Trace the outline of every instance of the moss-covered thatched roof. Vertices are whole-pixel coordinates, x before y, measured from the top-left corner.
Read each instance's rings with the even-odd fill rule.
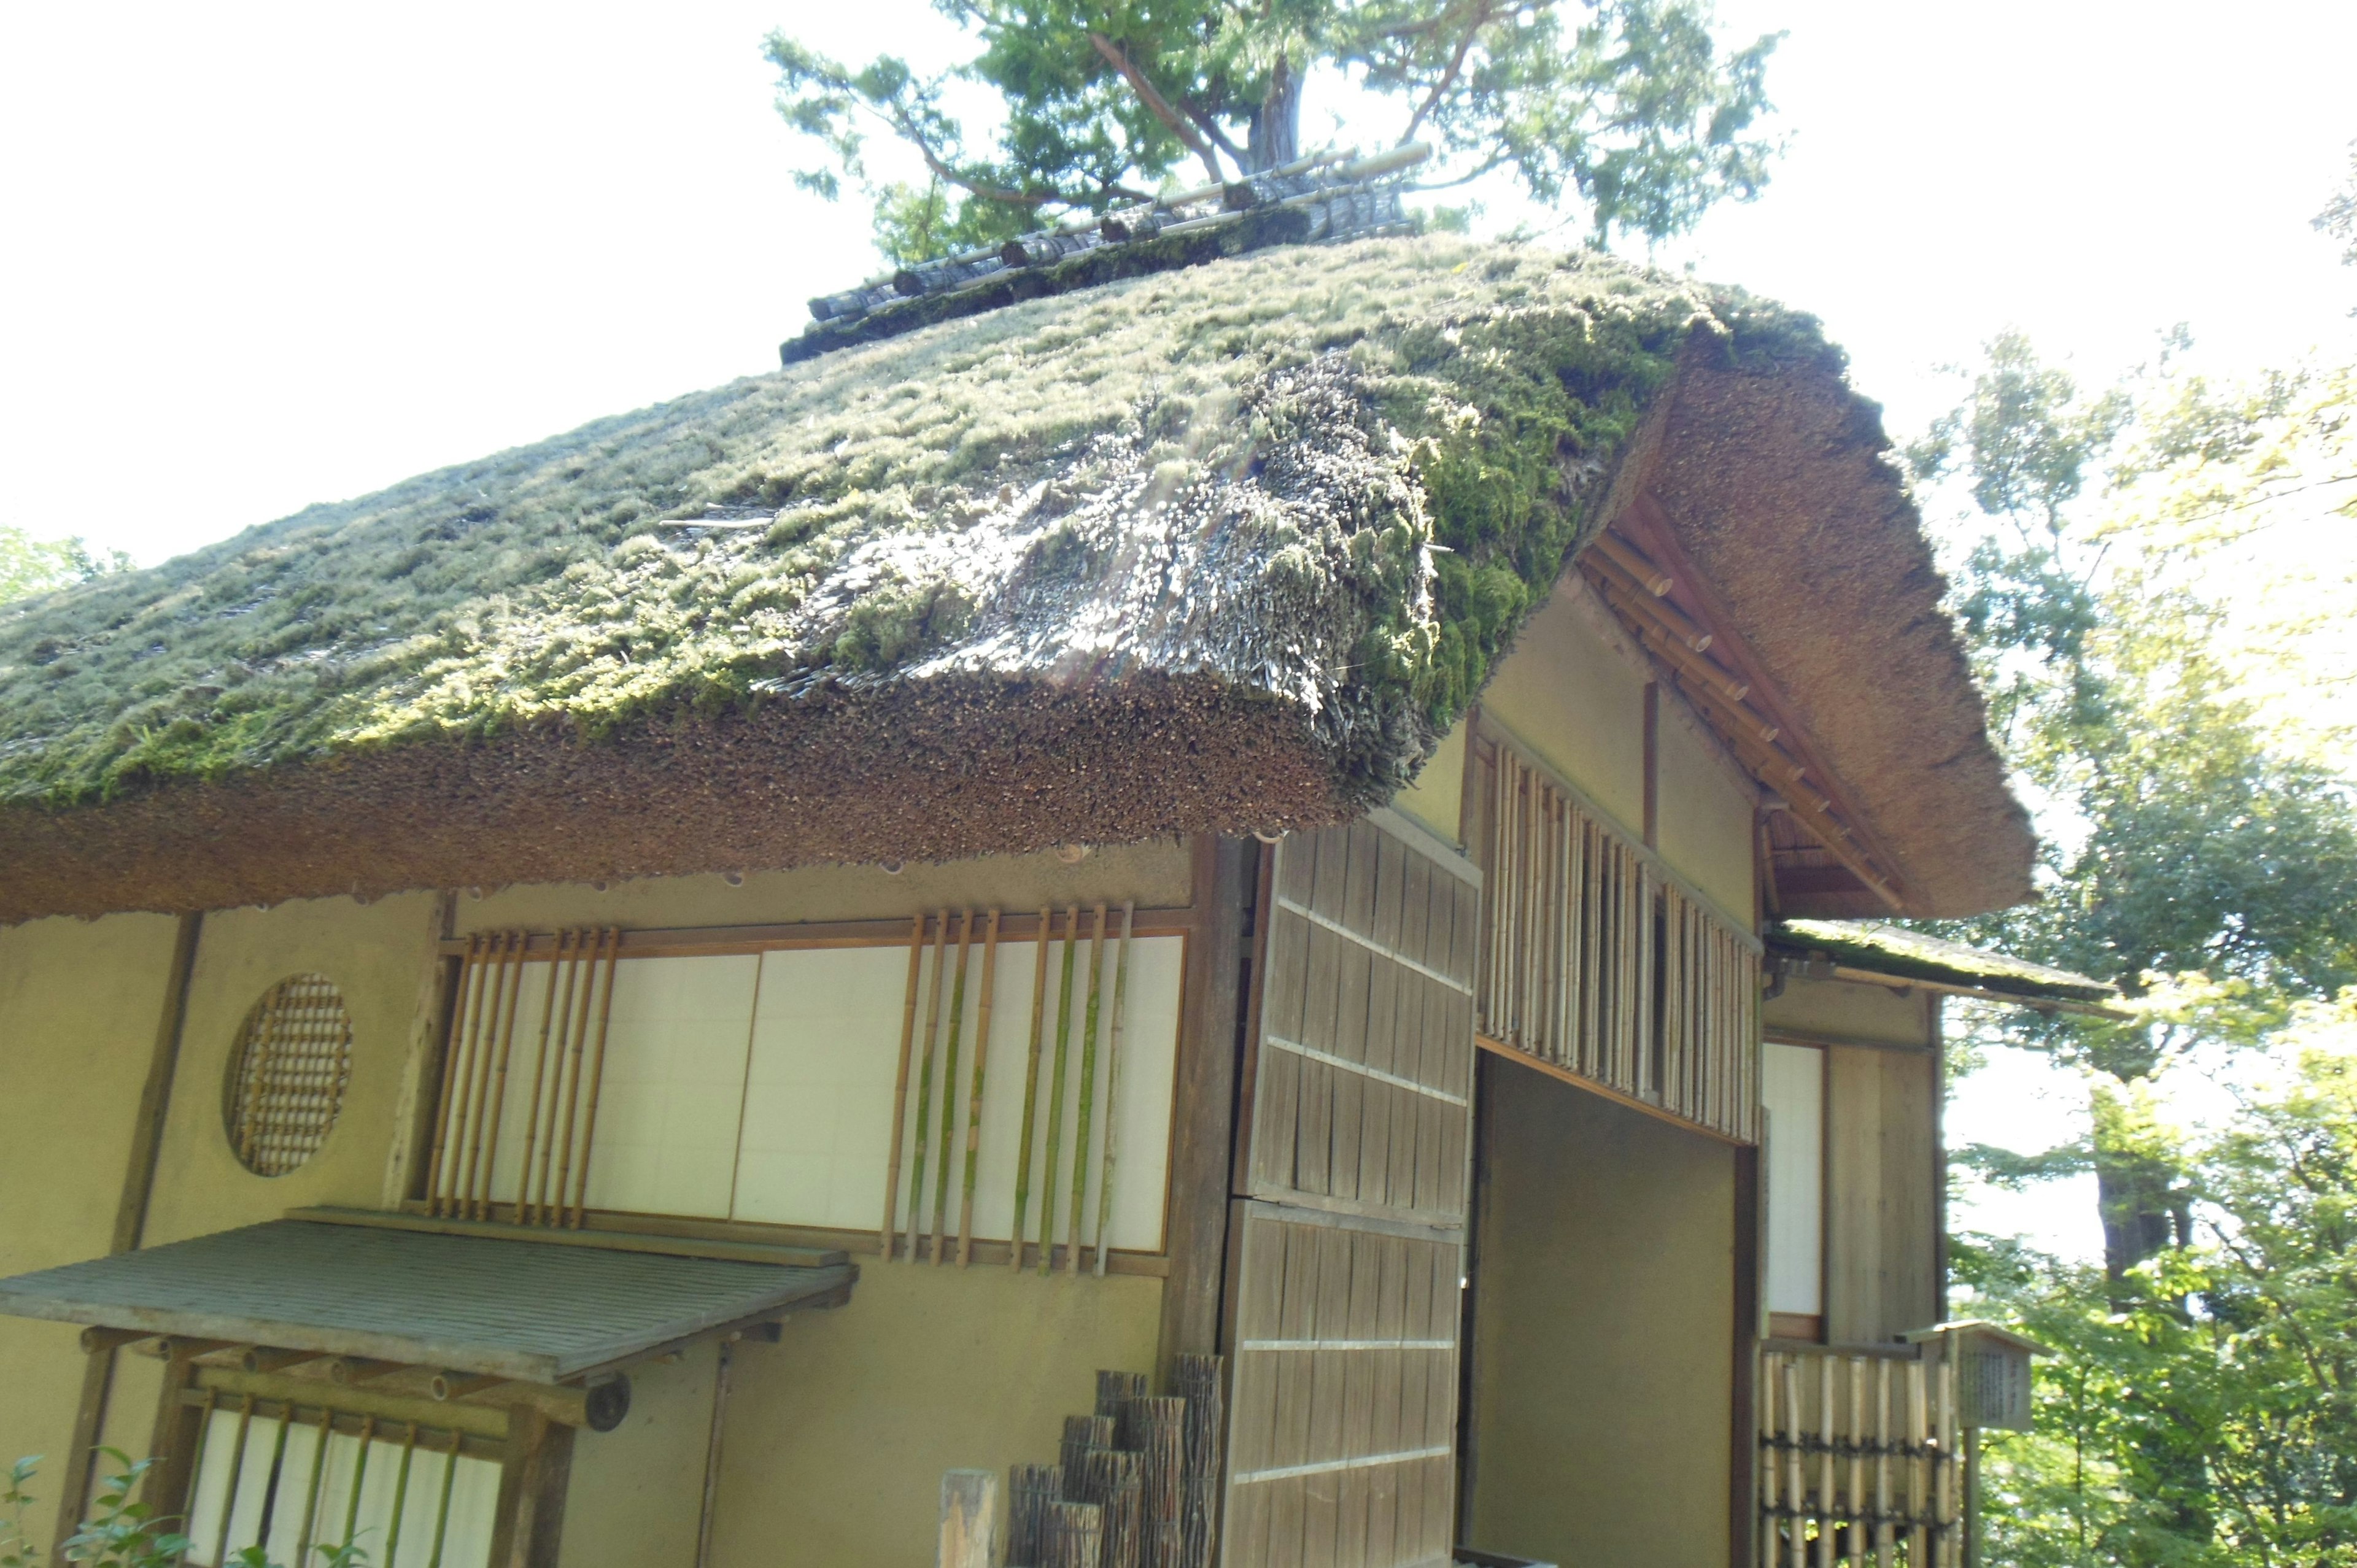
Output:
[[[928,858],[1204,830],[1326,822],[1379,800],[1411,776],[1583,538],[1627,490],[1663,392],[1689,371],[1844,390],[1839,360],[1805,317],[1600,259],[1431,238],[1272,251],[1024,303],[838,352],[260,527],[171,562],[0,611],[0,921],[48,912],[212,907],[326,892],[710,870],[821,859]],[[1857,438],[1879,451],[1870,408]]]
[[[1897,978],[1921,980],[2039,1000],[2099,1004],[2117,998],[2116,987],[2089,977],[1883,923],[1795,918],[1779,921],[1766,935],[1770,948],[1826,958],[1838,965]]]

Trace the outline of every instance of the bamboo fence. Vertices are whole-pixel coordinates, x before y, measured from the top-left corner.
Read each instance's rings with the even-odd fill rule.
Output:
[[[1763,1348],[1758,1368],[1760,1568],[1961,1568],[1961,1458],[1953,1363],[1913,1354],[1892,1354],[1873,1350]]]

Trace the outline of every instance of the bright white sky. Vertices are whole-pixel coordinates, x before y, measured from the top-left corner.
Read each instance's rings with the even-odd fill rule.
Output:
[[[869,271],[865,212],[798,195],[786,178],[800,155],[773,114],[760,38],[780,25],[845,58],[888,48],[944,62],[957,41],[922,0],[674,0],[670,4],[128,4],[0,7],[0,461],[8,476],[0,520],[158,560],[245,526],[773,365],[776,342],[802,327],[805,300]],[[1790,31],[1770,75],[1790,150],[1763,201],[1719,214],[1664,259],[1821,313],[1904,435],[1953,399],[1935,367],[1967,361],[1990,334],[2018,325],[2097,381],[2147,356],[2157,330],[2184,319],[2223,371],[2286,362],[2319,345],[2347,355],[2357,281],[2308,222],[2343,177],[2357,126],[2357,6],[2341,0],[2248,0],[2241,5],[2121,0],[1721,0],[1730,32]],[[2042,1146],[2058,1122],[2002,1071],[1960,1101],[1951,1138]],[[1312,95],[1304,130],[1316,139],[1338,110]],[[1374,145],[1387,122],[1367,120],[1351,137]],[[2057,1192],[2030,1209],[2089,1207]]]

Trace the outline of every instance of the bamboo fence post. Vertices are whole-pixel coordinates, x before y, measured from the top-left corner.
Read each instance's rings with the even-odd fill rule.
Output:
[[[597,1034],[588,1084],[587,1101],[581,1139],[581,1166],[576,1186],[570,1221],[571,1228],[579,1229],[585,1224],[587,1189],[600,1101],[614,990],[618,971],[620,929],[608,927],[605,941],[605,985],[599,1007]]]
[[[1863,1563],[1867,1550],[1864,1503],[1865,1394],[1868,1363],[1863,1356],[1849,1359],[1847,1436],[1849,1444],[1847,1473],[1848,1556],[1853,1563]]]
[[[249,1392],[242,1397],[231,1458],[230,1467],[213,1557],[214,1564],[228,1563],[228,1543],[236,1506],[255,1398]],[[201,1472],[191,1466],[191,1488]]]
[[[434,1125],[434,1163],[426,1173],[426,1214],[448,1214],[451,1205],[443,1196],[443,1180],[457,1187],[457,1164],[464,1154],[464,1126],[474,1080],[474,1036],[483,1024],[483,994],[490,986],[490,966],[485,960],[491,948],[479,930],[467,940],[467,961],[459,969],[459,1004],[450,1015],[450,1051],[443,1061],[441,1115]]]
[[[1805,1545],[1806,1501],[1801,1442],[1803,1423],[1797,1356],[1787,1356],[1781,1369],[1783,1399],[1783,1440],[1784,1484],[1788,1506],[1792,1511],[1785,1552],[1788,1568],[1806,1568]]]
[[[403,1519],[418,1434],[416,1423],[404,1423],[404,1435],[396,1476],[390,1524],[386,1534],[385,1561],[386,1568],[393,1568],[397,1562]]]
[[[1138,1455],[1115,1449],[1097,1449],[1083,1456],[1081,1500],[1095,1504],[1101,1509],[1103,1568],[1143,1568],[1143,1505]]]
[[[1895,1532],[1890,1516],[1891,1379],[1891,1361],[1885,1357],[1877,1360],[1875,1473],[1875,1538],[1878,1568],[1893,1568]]]
[[[1060,1451],[1060,1467],[1063,1482],[1062,1497],[1068,1500],[1083,1500],[1081,1492],[1084,1462],[1090,1452],[1114,1447],[1116,1441],[1116,1423],[1114,1417],[1093,1414],[1065,1416]]]
[[[1054,1501],[1046,1505],[1040,1568],[1100,1568],[1102,1556],[1102,1511],[1096,1504],[1072,1501]]]
[[[1756,1444],[1760,1457],[1757,1466],[1760,1522],[1759,1537],[1760,1568],[1775,1568],[1777,1535],[1781,1523],[1778,1510],[1777,1463],[1779,1455],[1775,1444],[1777,1410],[1776,1391],[1779,1354],[1763,1349],[1758,1351],[1758,1427]]]
[[[974,1209],[976,1191],[986,1068],[995,991],[996,954],[1001,915],[997,908],[988,911],[976,1020],[974,1059],[970,1093],[959,1242],[959,1263],[962,1269],[971,1265]]]
[[[299,1563],[307,1562],[317,1523],[333,1417],[331,1411],[324,1406],[319,1411],[317,1437],[310,1462],[304,1512],[297,1537],[296,1561]],[[454,1456],[457,1439],[454,1434]]]
[[[916,1262],[923,1226],[922,1215],[931,1107],[931,1096],[947,951],[948,910],[941,910],[935,935],[920,1062],[907,1237],[909,1262]]]
[[[1146,1398],[1130,1402],[1134,1445],[1141,1454],[1140,1471],[1143,1498],[1143,1531],[1147,1563],[1155,1568],[1170,1568],[1178,1537],[1183,1490],[1184,1423],[1185,1402],[1179,1398]]]
[[[1000,1509],[999,1484],[995,1471],[954,1468],[944,1473],[941,1487],[937,1568],[996,1568],[995,1551]]]
[[[1119,1065],[1125,1027],[1126,986],[1135,906],[1134,900],[1125,902],[1116,965],[1106,1064],[1105,1129],[1094,1238],[1096,1275],[1103,1277],[1106,1273],[1108,1229],[1114,1197],[1118,1122]]]
[[[1008,1535],[1006,1561],[1010,1568],[1040,1568],[1046,1507],[1062,1495],[1062,1482],[1060,1466],[1018,1464],[1011,1467],[1009,1480]]]
[[[599,957],[604,941],[603,931],[586,932],[576,952],[582,973],[578,1015],[569,1016],[570,1045],[565,1059],[569,1059],[569,1085],[562,1095],[563,1117],[554,1144],[558,1149],[555,1180],[551,1194],[554,1207],[551,1209],[544,1196],[540,1222],[548,1225],[564,1224],[580,1101],[583,1090],[583,1070]],[[557,1111],[552,1106],[551,1129],[558,1128]]]
[[[511,934],[505,968],[508,972],[503,1007],[497,1033],[496,1060],[487,1049],[484,1087],[489,1096],[479,1112],[474,1155],[470,1158],[468,1213],[477,1219],[490,1219],[491,1213],[490,1187],[504,1112],[504,1098],[513,1046],[514,1027],[524,977],[528,935],[520,931]]]
[[[570,958],[575,933],[560,931],[552,961],[535,1057],[522,1164],[518,1176],[514,1220],[519,1225],[526,1223],[532,1182],[533,1158],[539,1137],[541,1112],[547,1067],[549,1040],[557,1016],[556,1002],[560,972],[565,978],[565,1009],[569,1015],[571,1002],[571,972]],[[560,1036],[559,1047],[560,1066],[564,1041]]]
[[[1835,1491],[1836,1477],[1835,1448],[1836,1411],[1835,1406],[1835,1357],[1822,1353],[1814,1358],[1818,1367],[1821,1446],[1819,1454],[1817,1510],[1819,1517],[1816,1552],[1818,1568],[1834,1568],[1834,1525],[1837,1511]]]
[[[974,917],[969,908],[961,912],[959,948],[953,979],[941,1087],[940,1160],[934,1203],[932,1261],[937,1267],[945,1262],[950,1184],[957,1124],[959,1058],[961,1051],[966,984]]]
[[[1060,1133],[1071,1026],[1071,1002],[1078,935],[1079,907],[1070,906],[1067,912],[1048,1122],[1039,1234],[1039,1272],[1044,1275],[1050,1273],[1060,1146]]]
[[[1211,1568],[1214,1556],[1218,1494],[1223,1475],[1226,1419],[1223,1382],[1224,1359],[1217,1355],[1180,1353],[1174,1362],[1174,1386],[1185,1402],[1182,1435],[1181,1568]]]
[[[1956,1452],[1953,1338],[1943,1337],[1935,1388],[1937,1452],[1934,1487],[1935,1558],[1942,1568],[1951,1568],[1956,1563],[1954,1491]]]
[[[891,1262],[897,1251],[898,1203],[909,1090],[914,1040],[926,916],[921,912],[912,918],[904,998],[903,1017],[888,1164],[886,1204],[878,1237],[882,1260]]]
[[[1906,1363],[1907,1423],[1907,1475],[1908,1552],[1910,1568],[1921,1568],[1925,1562],[1926,1532],[1923,1520],[1927,1500],[1924,1470],[1927,1432],[1926,1391],[1923,1362],[1920,1359]]]
[[[1071,1205],[1068,1221],[1067,1274],[1079,1274],[1090,1155],[1098,1037],[1101,1020],[1103,951],[1107,907],[1102,901],[1094,907],[1076,1118]]]
[[[1033,1158],[1036,1105],[1043,1041],[1044,1011],[1052,914],[1045,906],[1039,910],[1028,1047],[1028,1059],[1020,1129],[1015,1205],[1010,1248],[1010,1267],[1019,1273],[1023,1263],[1024,1238]]]
[[[371,1447],[373,1444],[377,1417],[371,1414],[362,1417],[343,1528],[339,1544],[349,1547],[355,1543]]]

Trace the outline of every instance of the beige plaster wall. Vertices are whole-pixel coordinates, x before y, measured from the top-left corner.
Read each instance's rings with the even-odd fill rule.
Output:
[[[896,875],[874,866],[810,866],[787,871],[749,873],[734,887],[719,875],[651,878],[614,884],[602,892],[587,884],[533,884],[460,896],[457,906],[458,931],[608,924],[650,929],[905,918],[947,907],[1027,910],[1104,900],[1115,906],[1133,898],[1140,908],[1181,907],[1191,901],[1191,858],[1183,841],[1159,840],[1138,844],[1092,847],[1078,863],[1068,864],[1053,854],[909,865]]]
[[[932,1560],[942,1472],[1056,1459],[1063,1418],[1092,1410],[1097,1369],[1153,1369],[1163,1282],[1149,1277],[1067,1278],[980,1265],[967,1269],[866,1260],[848,1306],[790,1318],[781,1344],[748,1346],[738,1355],[725,1429],[716,1521],[716,1568],[769,1568],[780,1563],[923,1563]],[[678,1551],[638,1562],[685,1561]]]
[[[645,1568],[655,1563],[694,1567],[718,1358],[717,1345],[694,1347],[675,1363],[645,1365],[631,1371],[631,1410],[621,1426],[610,1433],[579,1432],[576,1436],[560,1552],[562,1568]],[[748,1358],[774,1353],[774,1347],[737,1346],[732,1381]]]
[[[1875,983],[1789,978],[1782,993],[1763,1004],[1763,1024],[1769,1037],[1788,1036],[1798,1042],[1867,1043],[1929,1047],[1936,1042],[1936,998],[1930,993],[1913,989],[1902,993]]]
[[[268,908],[221,911],[206,916],[192,976],[175,1094],[161,1148],[146,1240],[157,1244],[277,1218],[292,1207],[316,1205],[380,1207],[415,1021],[434,960],[437,903],[432,895],[412,893],[364,906],[347,898],[297,901]],[[225,1089],[235,1046],[252,1007],[275,982],[307,971],[325,974],[339,988],[352,1024],[352,1069],[338,1120],[317,1153],[301,1167],[274,1178],[256,1176],[239,1163],[225,1131]]]
[[[1742,787],[1716,754],[1715,746],[1672,715],[1671,705],[1678,700],[1665,688],[1657,736],[1657,840],[1661,856],[1748,929],[1755,924],[1756,791]]]
[[[1730,1149],[1485,1053],[1481,1064],[1474,1295],[1469,1545],[1568,1564],[1660,1563],[1698,1568],[1727,1563],[1735,1294],[1735,1155]]]
[[[1584,791],[1635,837],[1643,821],[1642,672],[1601,638],[1579,601],[1580,589],[1566,581],[1528,622],[1480,699],[1485,714],[1501,724],[1544,762]]]
[[[132,1128],[160,1021],[177,922],[168,917],[122,914],[90,922],[49,918],[0,930],[0,1275],[57,1266],[107,1251],[128,1165]],[[42,1475],[52,1482],[63,1470],[85,1367],[75,1326],[0,1318],[0,1466],[26,1454],[46,1455]],[[37,1482],[38,1530],[46,1542],[54,1492]]]
[[[1469,724],[1460,720],[1409,787],[1395,793],[1389,804],[1452,844],[1462,844],[1462,808]]]

